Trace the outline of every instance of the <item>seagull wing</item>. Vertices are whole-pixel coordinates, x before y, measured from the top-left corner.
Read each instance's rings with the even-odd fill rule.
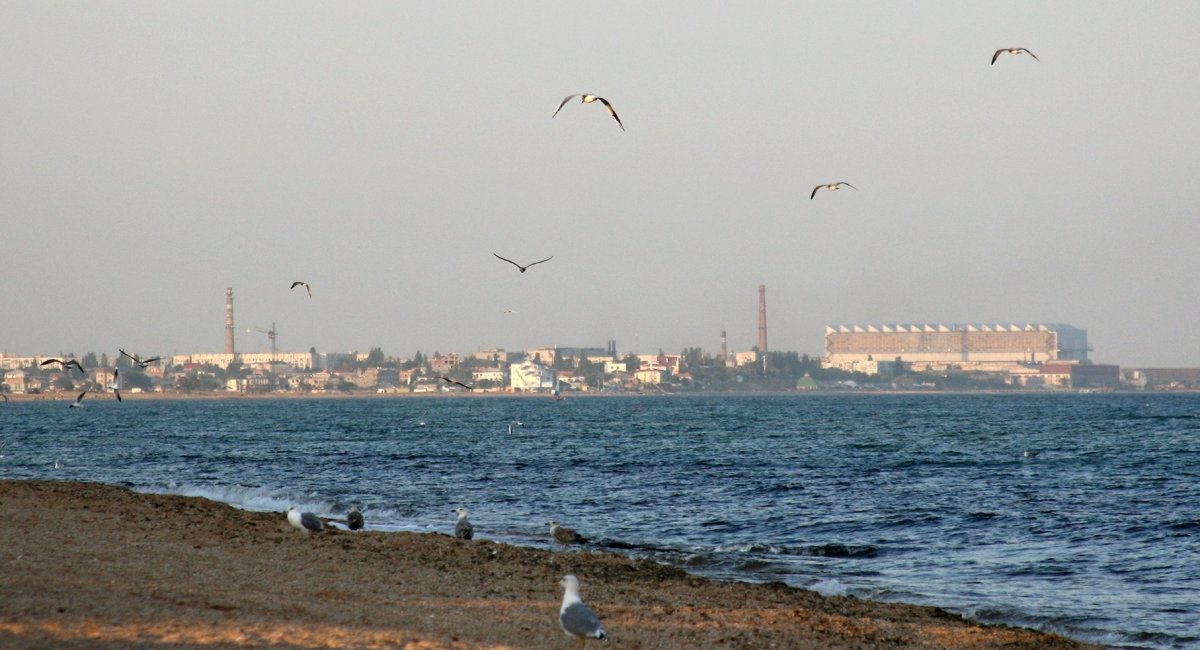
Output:
[[[1040,59],[1032,52],[1025,48],[1020,48],[1021,51],[1023,51],[1028,54],[1036,60],[1040,61]]]
[[[615,120],[619,127],[624,131],[623,125],[620,119],[615,111],[609,101],[601,97],[596,97],[606,108],[611,117]]]
[[[515,266],[519,269],[522,269],[521,265],[520,265],[513,261],[506,258],[502,257],[497,254],[493,253],[495,257],[496,257],[511,264]]]
[[[569,95],[563,99],[552,116],[552,120],[565,104],[573,98],[581,96],[578,94],[573,94]]]
[[[84,392],[80,393],[75,401],[76,403],[80,403],[84,397],[84,396],[90,391],[86,390]]]
[[[120,354],[129,358],[135,362],[135,363],[139,362],[139,360],[135,355],[131,355],[122,349],[119,349]]]
[[[53,359],[47,359],[42,362],[38,365],[43,366],[53,363],[57,363],[61,364],[64,363],[60,360],[51,358]]]
[[[114,393],[119,403],[123,401],[120,394],[119,389],[114,388]]]
[[[147,365],[161,360],[161,357],[153,357],[153,358],[142,360],[139,363],[140,366],[144,368]]]
[[[527,268],[537,264],[539,264],[550,260],[554,257],[552,256],[545,259],[535,262],[529,264],[525,267]]]
[[[820,189],[825,186],[822,184],[814,187],[810,196],[810,200],[812,200],[819,189]]]
[[[1005,47],[1000,49],[996,50],[991,60],[991,65],[995,65],[994,64],[998,57],[1001,53],[1006,51]]]
[[[839,185],[844,185],[851,188],[856,190],[857,192],[857,188],[849,183],[844,181],[840,181],[836,184]]]

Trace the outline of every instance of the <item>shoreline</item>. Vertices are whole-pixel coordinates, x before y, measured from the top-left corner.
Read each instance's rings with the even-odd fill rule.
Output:
[[[653,398],[745,396],[810,396],[814,397],[840,395],[883,396],[896,395],[1009,395],[1019,396],[1042,395],[1166,395],[1170,394],[1191,395],[1200,394],[1200,389],[1183,389],[1164,391],[1141,391],[1133,390],[1099,391],[1084,389],[1005,389],[1001,390],[803,390],[781,391],[693,391],[669,393],[657,392],[575,392],[564,394],[562,401],[577,399],[600,399],[626,397]],[[123,401],[216,400],[327,400],[360,399],[382,400],[393,399],[436,399],[509,398],[554,401],[548,393],[527,393],[477,390],[472,392],[388,393],[355,392],[345,393],[307,393],[165,392],[122,393]],[[72,392],[29,394],[6,394],[10,403],[62,402],[73,401],[78,393]],[[115,398],[109,393],[96,393],[88,395],[87,402],[116,402]]]
[[[829,596],[777,583],[728,582],[699,577],[674,567],[603,552],[557,551],[511,546],[480,538],[467,542],[438,533],[381,532],[368,530],[308,536],[289,527],[282,513],[248,511],[204,498],[140,493],[108,484],[0,479],[0,564],[0,645],[6,648],[259,647],[466,649],[569,648],[572,642],[558,627],[559,578],[570,571],[580,576],[582,597],[602,618],[611,638],[605,647],[681,649],[686,648],[1093,648],[1097,646],[1023,628],[979,624],[938,608]]]

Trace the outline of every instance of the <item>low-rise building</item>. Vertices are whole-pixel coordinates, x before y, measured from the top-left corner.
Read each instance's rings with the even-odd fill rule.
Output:
[[[540,392],[553,390],[556,386],[556,375],[553,369],[530,361],[526,361],[521,363],[510,365],[510,386],[513,391],[522,392]]]

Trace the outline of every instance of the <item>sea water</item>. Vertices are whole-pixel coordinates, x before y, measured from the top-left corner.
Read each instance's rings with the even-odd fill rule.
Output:
[[[1112,646],[1158,648],[1200,647],[1200,397],[1195,394],[910,395],[878,394],[530,398],[518,397],[166,400],[85,400],[85,409],[68,409],[65,401],[0,404],[0,477],[104,482],[149,492],[204,496],[252,510],[281,511],[292,505],[336,518],[356,504],[365,511],[368,529],[451,532],[457,506],[469,507],[477,538],[551,548],[546,521],[557,520],[591,538],[596,548],[672,563],[698,574],[722,579],[777,581],[826,593],[939,606],[983,622],[1021,625]]]

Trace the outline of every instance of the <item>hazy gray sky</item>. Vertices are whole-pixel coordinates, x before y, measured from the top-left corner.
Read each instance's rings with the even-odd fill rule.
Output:
[[[350,351],[381,345],[389,354],[617,342],[620,350],[716,349],[722,328],[736,350],[756,342],[757,286],[767,284],[770,348],[821,354],[825,323],[970,322],[1067,322],[1088,329],[1096,360],[1132,365],[1199,365],[1200,86],[1195,59],[1198,2],[785,2],[753,4],[501,2],[0,2],[0,348],[11,354],[136,350],[146,354],[223,350],[224,287],[234,286],[239,350],[267,350],[266,337],[244,331],[277,323],[281,350]],[[550,119],[562,96],[582,91],[610,99],[628,130],[618,129],[600,106],[572,103]],[[995,48],[1025,46],[1041,58],[1005,57],[988,65]],[[808,197],[813,185],[839,179],[860,188]],[[525,262],[555,256],[522,275],[491,253]],[[298,278],[312,283],[315,299],[287,287]]]

